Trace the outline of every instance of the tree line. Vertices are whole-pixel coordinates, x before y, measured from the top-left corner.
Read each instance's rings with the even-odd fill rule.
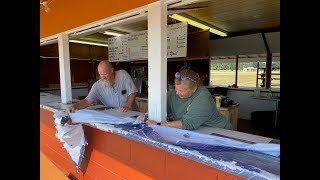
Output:
[[[211,70],[235,70],[236,68],[236,63],[211,63]],[[238,69],[242,69],[241,70],[244,68],[251,67],[257,68],[257,62],[240,62],[242,63],[238,63]],[[272,69],[280,69],[280,62],[272,62]],[[260,62],[259,65],[260,68],[265,68],[266,66],[266,62]],[[213,61],[212,61],[210,62],[215,62]]]

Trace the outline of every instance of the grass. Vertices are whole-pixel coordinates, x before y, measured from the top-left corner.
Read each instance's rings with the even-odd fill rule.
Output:
[[[235,71],[227,70],[213,70],[215,71],[211,71],[210,78],[210,85],[226,85],[226,86],[235,84]],[[238,80],[237,85],[240,86],[255,87],[256,85],[256,78],[257,72],[248,72],[238,71]],[[273,88],[280,88],[280,80],[273,79],[271,84]],[[279,69],[278,71],[272,71],[272,73],[276,74],[280,74],[280,73]],[[272,75],[272,78],[278,78],[281,76],[279,75]],[[262,80],[260,78],[258,81],[258,85],[262,84]]]

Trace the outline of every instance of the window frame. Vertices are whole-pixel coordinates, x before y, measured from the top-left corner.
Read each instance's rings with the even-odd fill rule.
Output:
[[[239,71],[238,73],[239,67],[239,63],[244,62],[257,62],[257,69],[258,67],[259,69],[259,63],[264,62],[266,63],[265,72],[267,72],[267,67],[268,69],[267,62],[267,56],[266,54],[263,54],[259,55],[242,55],[232,56],[224,57],[226,56],[212,57],[210,58],[209,69],[209,86],[213,86],[230,87],[227,85],[211,84],[212,80],[213,81],[211,77],[211,72],[215,70],[211,70],[212,64],[213,63],[232,63],[234,62],[230,62],[235,60],[236,66],[235,71],[234,84],[237,88],[238,87]],[[280,53],[273,53],[271,57],[271,71],[270,69],[271,74],[269,79],[267,78],[265,79],[265,86],[263,87],[259,87],[258,79],[259,73],[258,68],[257,70],[256,77],[256,86],[241,86],[238,88],[259,88],[266,89],[271,88],[276,90],[280,90],[280,82],[279,83],[279,87],[272,87],[272,82],[271,84],[272,79],[276,79],[280,81],[281,78],[280,72],[276,75],[280,76],[275,78],[273,76],[272,70],[275,68],[272,68],[272,63],[275,62],[280,62]]]

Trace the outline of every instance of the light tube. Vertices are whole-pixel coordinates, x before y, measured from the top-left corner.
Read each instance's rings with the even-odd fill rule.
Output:
[[[108,47],[108,44],[98,43],[85,41],[75,40],[69,40],[69,42],[77,43],[81,44],[85,44],[92,45],[101,46]]]
[[[210,32],[224,37],[225,36],[227,36],[227,33],[224,32],[216,29],[213,27],[211,27],[207,25],[202,24],[196,21],[189,18],[187,18],[181,15],[175,14],[170,15],[168,16],[170,17],[177,20],[184,22],[186,22],[191,25],[205,30],[209,30]]]

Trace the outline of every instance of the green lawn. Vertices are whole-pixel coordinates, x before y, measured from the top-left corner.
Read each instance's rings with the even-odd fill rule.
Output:
[[[221,70],[213,70],[215,71],[211,71],[211,74],[210,85],[231,85],[235,83],[235,71]],[[257,72],[247,72],[239,71],[238,74],[238,86],[244,86],[255,87],[256,85],[256,76]],[[276,86],[271,86],[275,88],[280,88],[280,80],[274,80],[276,79],[272,80],[272,85],[278,85]],[[280,73],[279,69],[278,71],[272,71],[272,73],[276,74],[280,74]],[[273,75],[272,78],[278,78],[281,76],[277,75]],[[259,78],[258,84],[262,84],[261,78],[260,80]]]

